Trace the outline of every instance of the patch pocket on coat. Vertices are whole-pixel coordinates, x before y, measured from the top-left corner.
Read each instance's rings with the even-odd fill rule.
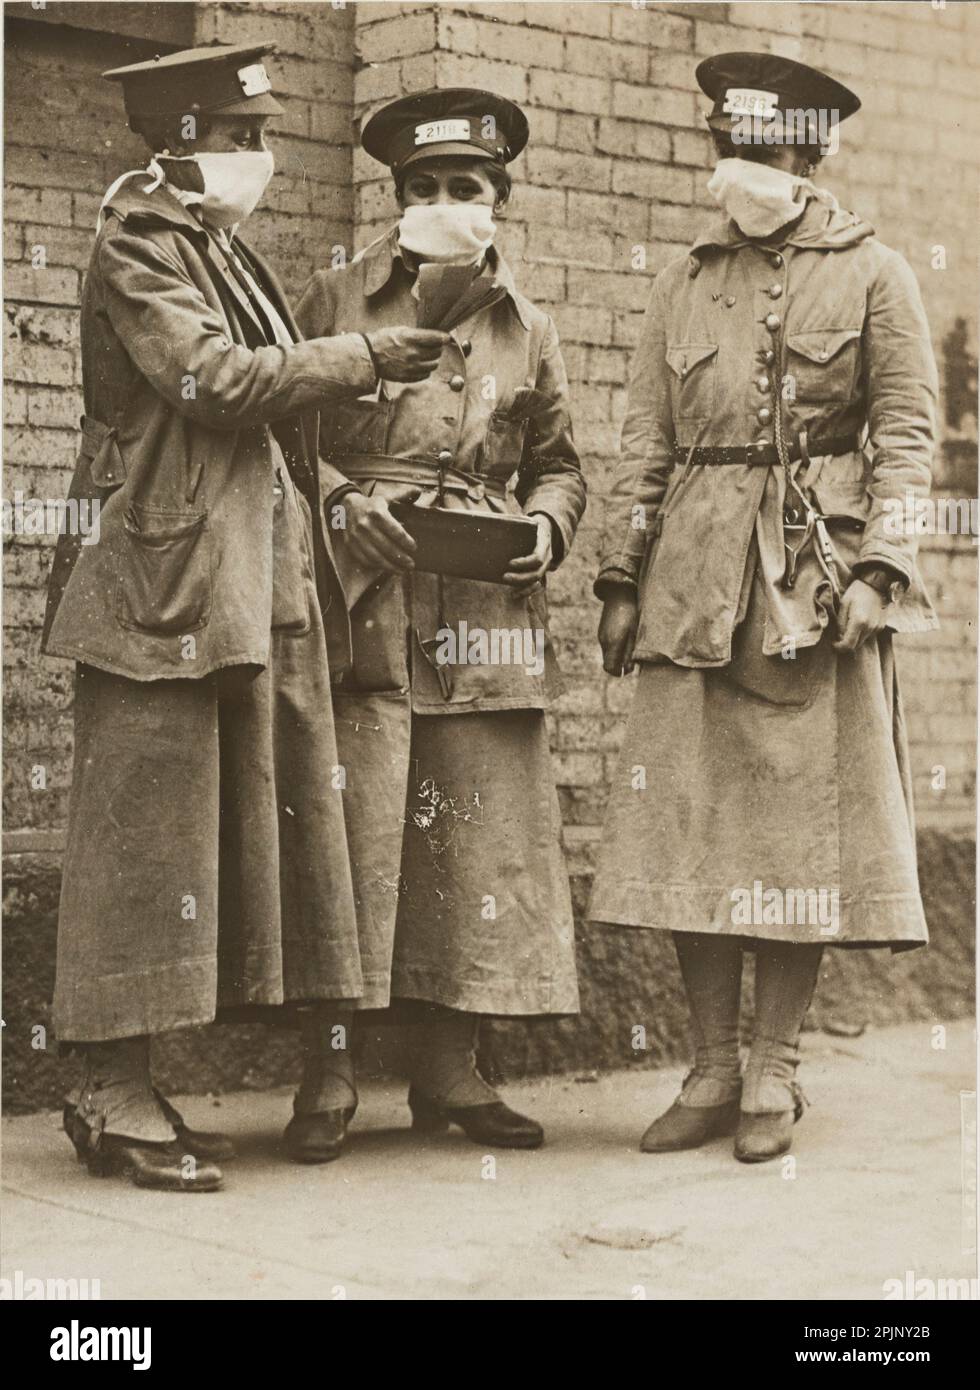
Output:
[[[666,348],[666,360],[672,374],[671,379],[672,408],[675,418],[703,418],[709,415],[713,406],[718,344],[673,344]]]
[[[206,511],[174,511],[151,508],[132,502],[125,511],[117,602],[117,619],[124,626],[162,635],[182,634],[198,630],[209,622],[212,605],[211,548]]]
[[[306,522],[309,512],[304,499],[290,488],[285,490],[278,484],[274,490],[273,526],[272,629],[299,634],[309,631],[311,622],[310,603],[310,589],[312,574]]]
[[[486,471],[498,477],[509,477],[521,464],[529,418],[515,419],[491,414],[484,442],[484,463]]]
[[[784,399],[806,401],[842,401],[851,399],[855,391],[859,361],[860,328],[847,329],[816,329],[786,335],[787,361],[784,382]],[[793,387],[786,385],[791,379]]]
[[[328,455],[340,455],[350,453],[380,454],[386,452],[388,426],[392,402],[389,398],[364,400],[355,400],[324,407],[320,414],[320,434],[322,451]]]

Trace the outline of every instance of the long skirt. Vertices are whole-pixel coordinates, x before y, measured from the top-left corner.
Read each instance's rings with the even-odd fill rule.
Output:
[[[357,899],[365,992],[356,1007],[381,1010],[393,999],[420,1000],[474,1013],[525,1016],[578,1012],[572,907],[561,839],[561,822],[543,711],[525,710],[430,716],[411,713],[409,692],[384,695],[335,692],[339,753],[346,770],[345,813]]]
[[[928,940],[917,878],[908,752],[891,636],[884,632],[852,654],[837,654],[826,635],[816,647],[798,650],[793,660],[761,655],[760,613],[756,601],[737,640],[730,667],[691,670],[671,664],[642,664],[608,807],[588,916],[600,923],[830,945],[912,947]]]
[[[80,665],[76,679],[74,771],[59,923],[54,1023],[61,1041],[97,1041],[200,1024],[258,1006],[357,997],[362,989],[352,882],[347,854],[325,642],[317,602],[310,591],[311,622],[308,632],[273,631],[269,666],[231,696],[213,678],[139,683]]]

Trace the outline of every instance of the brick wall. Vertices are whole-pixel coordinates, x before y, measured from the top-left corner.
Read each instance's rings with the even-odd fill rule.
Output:
[[[97,77],[101,69],[194,43],[271,37],[279,43],[275,83],[288,97],[271,200],[249,226],[296,292],[336,243],[361,246],[395,214],[388,184],[377,164],[350,148],[353,117],[406,89],[455,84],[489,85],[527,104],[531,145],[515,166],[516,186],[501,244],[526,292],[551,310],[562,333],[592,500],[574,552],[553,586],[554,617],[569,687],[552,719],[576,906],[584,908],[591,850],[631,685],[602,678],[594,638],[598,610],[589,592],[602,520],[603,476],[617,444],[627,365],[653,272],[686,246],[705,210],[709,149],[692,74],[697,59],[716,50],[762,47],[823,64],[859,88],[865,104],[824,176],[841,198],[873,220],[883,238],[907,254],[922,283],[943,374],[945,442],[938,462],[937,485],[961,497],[976,491],[974,211],[980,12],[962,4],[799,5],[431,4],[50,4],[6,6],[6,495],[62,495],[72,468],[81,403],[77,348],[77,296],[102,189],[143,154],[120,120],[117,91]],[[950,832],[973,822],[976,550],[967,540],[926,541],[922,563],[945,623],[940,633],[902,645],[920,819],[936,826],[920,838],[920,865],[933,949],[892,959],[885,953],[828,953],[815,1011],[881,1023],[908,1017],[942,1021],[970,1013],[972,852]],[[62,1079],[54,1051],[34,1051],[31,1029],[49,1016],[57,910],[58,856],[69,786],[71,668],[36,655],[50,547],[27,536],[9,546],[5,557],[6,829],[12,840],[5,881],[4,1103],[17,1109],[58,1104]],[[484,1035],[485,1060],[508,1074],[651,1063],[683,1053],[685,1010],[670,944],[662,933],[580,933],[583,1015],[549,1025],[497,1024]],[[174,1091],[275,1085],[295,1078],[296,1046],[262,1028],[187,1030],[161,1043],[156,1053],[160,1080]],[[624,1020],[646,1023],[651,1051],[632,1053]],[[403,1047],[396,1034],[370,1055],[395,1069]],[[937,763],[947,767],[947,789],[933,792],[928,774]],[[931,269],[931,247],[945,245],[948,270]],[[630,270],[630,251],[647,247],[646,272]],[[31,790],[30,769],[46,766],[47,789]],[[45,247],[46,267],[33,268],[32,247]]]
[[[118,92],[96,76],[102,68],[183,44],[271,37],[281,46],[274,72],[289,101],[277,142],[278,173],[269,201],[249,229],[297,291],[335,243],[362,245],[395,215],[389,184],[378,165],[350,146],[352,120],[389,97],[428,85],[488,85],[526,104],[531,124],[531,144],[514,166],[515,191],[500,241],[520,284],[557,319],[572,383],[576,427],[593,496],[573,557],[553,585],[554,617],[569,688],[553,719],[554,743],[571,846],[589,838],[598,821],[632,685],[603,680],[594,639],[597,609],[589,591],[603,515],[604,477],[622,418],[628,361],[653,272],[685,247],[710,204],[705,188],[710,151],[692,71],[700,56],[725,49],[762,47],[824,65],[860,90],[865,109],[844,128],[842,152],[824,165],[828,184],[909,258],[922,284],[943,374],[945,435],[936,486],[962,496],[974,491],[976,408],[971,365],[976,295],[973,188],[980,157],[976,136],[980,14],[971,6],[916,4],[386,4],[70,4],[48,4],[43,11],[8,4],[6,92],[6,494],[57,495],[68,486],[80,408],[76,305],[101,189],[141,154],[119,118]],[[945,623],[939,633],[902,644],[920,820],[950,828],[972,823],[975,656],[975,548],[967,539],[926,539],[922,563]],[[7,829],[55,830],[64,824],[70,755],[70,669],[36,656],[49,545],[19,537],[7,550],[5,616]],[[46,766],[46,790],[31,790],[30,768]],[[636,245],[647,248],[646,271],[630,269]],[[936,245],[946,248],[946,270],[931,268]],[[32,247],[45,247],[46,268],[32,268]],[[945,789],[930,785],[935,765],[946,767]]]

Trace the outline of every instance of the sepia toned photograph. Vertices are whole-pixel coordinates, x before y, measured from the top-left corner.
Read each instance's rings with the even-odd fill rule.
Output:
[[[971,0],[461,3],[32,0],[3,7],[3,814],[1,1299],[42,1305],[25,1343],[39,1359],[179,1370],[186,1353],[176,1307],[357,1301],[638,1301],[732,1305],[721,1327],[759,1309],[760,1369],[820,1362],[942,1364],[966,1320],[933,1304],[977,1301],[976,878],[980,6]]]

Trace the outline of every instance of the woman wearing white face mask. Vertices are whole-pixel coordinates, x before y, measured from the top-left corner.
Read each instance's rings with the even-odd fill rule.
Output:
[[[337,759],[329,696],[330,674],[350,658],[342,625],[325,637],[319,606],[343,612],[344,601],[327,537],[318,523],[317,409],[378,386],[372,351],[405,380],[417,379],[433,368],[445,335],[382,335],[372,346],[358,333],[303,343],[272,270],[235,234],[261,197],[274,168],[263,130],[279,108],[261,60],[270,45],[193,50],[106,74],[122,83],[129,120],[154,152],[148,167],[118,178],[104,199],[82,302],[81,341],[86,416],[72,493],[100,504],[100,544],[88,547],[60,537],[50,585],[43,650],[77,661],[74,768],[60,917],[54,1023],[59,1038],[82,1053],[83,1078],[65,1108],[65,1128],[92,1173],[119,1173],[142,1185],[178,1191],[214,1190],[232,1149],[225,1137],[193,1131],[151,1084],[150,1035],[247,1013],[281,1018],[283,1004],[302,1006],[307,1031],[332,1024],[363,987],[340,792],[332,789]]]
[[[544,712],[556,684],[542,585],[567,552],[584,507],[585,489],[571,433],[565,375],[554,324],[519,292],[493,238],[511,187],[506,167],[527,141],[527,120],[514,104],[487,92],[460,89],[422,93],[390,104],[367,122],[363,147],[392,170],[402,218],[344,270],[315,275],[297,314],[308,334],[365,330],[437,312],[454,326],[436,371],[423,383],[389,387],[323,414],[320,449],[351,484],[327,501],[327,513],[345,516],[336,549],[352,610],[354,665],[334,689],[341,759],[347,771],[345,799],[366,989],[359,1008],[385,1008],[391,999],[415,1002],[409,1102],[417,1129],[436,1130],[454,1122],[480,1144],[532,1148],[544,1139],[539,1124],[510,1110],[476,1070],[474,1054],[479,1016],[543,1016],[578,1011],[572,916]],[[415,502],[418,509],[438,503],[442,551],[480,563],[481,538],[466,556],[447,516],[496,518],[532,516],[531,553],[509,561],[495,582],[422,572],[412,538],[388,507]],[[325,1068],[325,1105],[353,1096],[353,1075]],[[321,1141],[313,1116],[296,1144],[296,1157],[316,1160]],[[524,638],[524,651],[501,662],[493,645],[504,632]],[[476,639],[440,653],[441,635],[465,630]]]
[[[708,185],[724,215],[657,277],[636,357],[596,591],[604,605],[600,634],[606,672],[616,677],[640,666],[634,706],[612,792],[589,914],[600,923],[672,930],[691,1013],[696,1060],[676,1103],[650,1126],[641,1145],[648,1152],[685,1149],[735,1131],[735,1157],[752,1163],[785,1153],[804,1102],[796,1078],[800,1035],[825,946],[912,948],[928,939],[916,877],[908,757],[890,633],[936,626],[915,567],[915,540],[890,524],[889,509],[929,490],[936,383],[929,333],[915,280],[904,260],[811,180],[823,148],[860,104],[854,93],[818,71],[774,54],[736,53],[705,60],[696,76],[714,104],[709,120],[720,158]],[[755,1005],[751,1045],[744,1074],[738,1049],[742,951],[755,955]]]

